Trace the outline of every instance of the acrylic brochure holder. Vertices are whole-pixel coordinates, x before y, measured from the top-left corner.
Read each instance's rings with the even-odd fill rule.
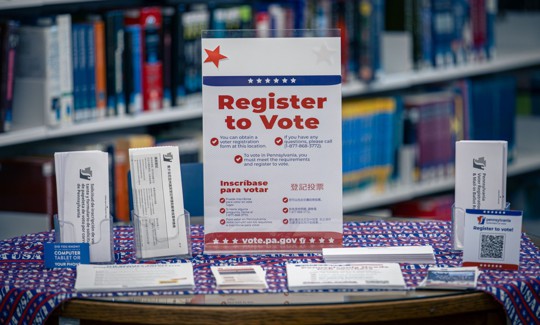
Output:
[[[88,242],[86,241],[78,240],[77,238],[75,225],[71,222],[62,220],[59,216],[55,214],[54,217],[55,241],[58,243],[75,243]],[[95,234],[94,242],[90,243],[92,245],[97,245],[101,243],[105,237],[101,235],[107,232],[110,236],[109,240],[110,254],[111,258],[109,261],[91,262],[92,263],[99,264],[103,263],[105,264],[114,262],[114,248],[113,225],[112,218],[110,215],[108,218],[101,220],[99,227],[100,231]]]
[[[166,232],[166,235],[159,234],[160,225],[155,217],[149,217],[139,216],[133,211],[131,212],[134,231],[134,238],[136,254],[136,258],[140,260],[176,258],[191,258],[192,253],[190,235],[190,215],[188,211],[184,209],[183,214],[178,215],[175,219],[176,225],[175,230],[171,232]]]
[[[451,232],[452,250],[463,250],[464,244],[464,227],[465,223],[466,209],[452,205],[452,225]],[[508,201],[506,204],[505,210],[510,210],[510,204]]]

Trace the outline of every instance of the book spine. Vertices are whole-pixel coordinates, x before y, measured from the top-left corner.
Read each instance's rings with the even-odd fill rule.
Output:
[[[125,52],[124,61],[125,67],[124,71],[125,77],[125,92],[126,96],[127,112],[131,114],[137,114],[142,112],[142,71],[141,64],[142,66],[141,55],[141,28],[137,25],[129,25],[125,27]]]
[[[89,83],[87,73],[87,67],[88,63],[87,54],[87,40],[86,42],[87,34],[85,24],[81,23],[82,24],[78,24],[78,55],[79,77],[78,79],[80,84],[79,97],[80,95],[80,104],[78,117],[75,118],[78,120],[85,120],[89,118],[90,104],[88,98],[89,87]]]
[[[105,26],[103,21],[100,19],[93,22],[94,32],[94,40],[95,84],[95,92],[97,116],[99,118],[104,118],[107,114],[106,84],[106,74],[105,51]]]
[[[143,61],[142,65],[143,97],[143,111],[156,111],[161,109],[163,94],[162,65],[162,60],[160,50],[160,37],[162,20],[160,8],[143,8],[141,18],[143,19],[142,28],[142,35],[143,39],[142,50]]]
[[[95,57],[96,59],[95,34],[95,27],[93,23],[88,23],[84,25],[85,27],[85,41],[86,63],[86,74],[87,86],[88,86],[86,94],[88,105],[87,118],[91,119],[95,119],[99,117],[96,102],[96,64]]]
[[[58,28],[59,57],[61,63],[60,66],[60,82],[61,98],[60,102],[61,116],[61,123],[66,124],[71,124],[73,120],[74,101],[73,92],[74,85],[73,80],[73,74],[72,51],[73,47],[72,42],[72,23],[70,14],[61,14],[56,17]]]
[[[162,72],[161,72],[163,79],[163,91],[162,108],[168,108],[173,105],[173,79],[172,75],[174,70],[173,67],[173,33],[174,7],[164,7],[161,12],[162,16],[162,24],[160,40],[160,47],[162,55]]]
[[[0,56],[2,59],[0,70],[1,77],[0,84],[0,133],[8,131],[11,129],[12,119],[13,97],[14,89],[16,50],[19,40],[18,32],[19,22],[12,20],[8,20],[0,26],[1,40],[1,51]]]

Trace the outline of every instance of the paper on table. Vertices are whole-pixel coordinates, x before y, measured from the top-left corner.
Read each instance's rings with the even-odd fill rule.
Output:
[[[93,292],[124,291],[139,291],[154,290],[177,289],[177,290],[190,289],[194,288],[194,280],[192,263],[186,263],[162,264],[137,264],[115,265],[97,265],[81,264],[77,266],[77,274],[75,287],[76,291]]]
[[[361,262],[389,262],[402,263],[425,264],[434,264],[435,262],[434,252],[432,246],[427,245],[425,246],[405,246],[383,247],[355,247],[333,248],[323,248],[322,252],[325,262],[330,263]]]
[[[290,263],[286,264],[287,272],[288,286],[290,290],[317,289],[405,289],[406,285],[399,264],[397,263],[339,263],[335,264],[315,263],[307,263],[295,264]]]
[[[217,288],[220,289],[264,289],[268,288],[265,277],[267,275],[260,265],[240,265],[238,266],[211,266],[211,270],[216,280]]]

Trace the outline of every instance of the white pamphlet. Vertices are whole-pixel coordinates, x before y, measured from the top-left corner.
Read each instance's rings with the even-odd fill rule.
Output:
[[[135,239],[137,250],[137,257],[142,259],[186,255],[190,252],[188,243],[189,229],[187,229],[184,208],[180,168],[179,147],[171,146],[163,146],[161,147],[136,148],[129,149],[131,182],[133,202],[133,222],[136,230]]]
[[[81,264],[77,266],[77,275],[75,285],[75,290],[83,292],[132,291],[167,290],[186,290],[193,289],[194,285],[193,267],[191,262],[185,263],[159,264],[136,264],[114,265],[97,265]]]
[[[289,290],[324,289],[405,289],[406,285],[399,264],[397,263],[339,263],[335,264],[315,263],[306,263],[296,264],[288,263],[286,266],[287,272],[288,286]]]
[[[216,280],[217,288],[220,289],[266,289],[268,286],[265,278],[266,276],[265,272],[260,265],[240,265],[236,266],[211,266],[211,270]]]
[[[480,141],[464,140],[456,142],[455,177],[455,201],[453,215],[452,243],[454,249],[463,249],[464,237],[465,209],[497,209],[501,210],[505,209],[506,203],[507,152],[507,141]]]
[[[433,249],[431,245],[426,245],[424,246],[403,246],[381,247],[353,247],[331,248],[323,248],[323,257],[326,263],[366,262],[389,262],[402,263],[425,264],[435,264],[435,258]]]
[[[480,272],[478,267],[439,267],[433,266],[428,269],[427,276],[418,287],[428,289],[453,289],[457,290],[470,289],[475,289],[477,284],[477,280]]]
[[[95,263],[112,262],[114,257],[111,236],[111,226],[109,188],[109,170],[108,153],[94,150],[84,151],[60,152],[55,153],[55,162],[58,208],[58,214],[60,241],[64,243],[89,243],[90,251],[90,262]]]

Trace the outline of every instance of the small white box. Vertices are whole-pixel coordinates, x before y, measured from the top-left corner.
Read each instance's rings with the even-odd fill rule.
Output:
[[[456,142],[455,200],[453,218],[453,245],[455,249],[463,249],[463,244],[465,209],[477,209],[504,210],[506,205],[507,152],[507,141],[479,141],[465,140]]]

